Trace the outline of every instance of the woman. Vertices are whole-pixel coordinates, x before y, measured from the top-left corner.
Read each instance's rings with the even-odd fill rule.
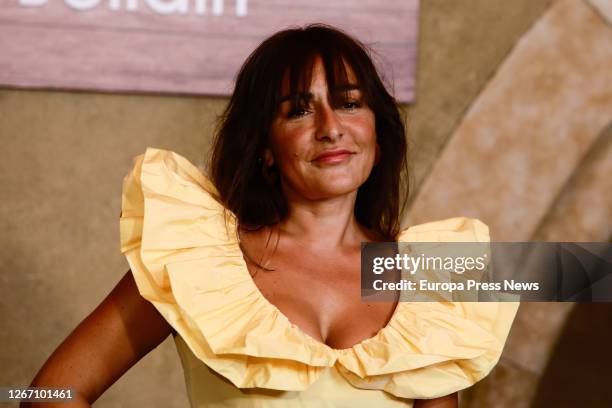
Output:
[[[324,25],[280,31],[260,45],[243,65],[215,141],[209,181],[197,168],[176,153],[150,148],[135,160],[134,170],[124,180],[121,222],[121,245],[132,269],[97,309],[66,339],[37,375],[32,386],[69,386],[77,390],[78,406],[88,406],[137,361],[172,333],[184,367],[191,406],[390,406],[457,407],[457,392],[481,379],[496,364],[516,310],[516,304],[367,303],[360,299],[360,247],[362,242],[393,241],[488,240],[487,227],[475,220],[457,218],[413,227],[400,232],[401,172],[405,167],[406,140],[397,105],[383,85],[363,45],[343,33]]]

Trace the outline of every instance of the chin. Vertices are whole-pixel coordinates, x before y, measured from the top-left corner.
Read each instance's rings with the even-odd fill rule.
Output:
[[[323,184],[317,187],[318,192],[317,196],[324,198],[330,198],[350,194],[356,191],[363,183],[352,180],[336,180],[332,182],[328,180]]]

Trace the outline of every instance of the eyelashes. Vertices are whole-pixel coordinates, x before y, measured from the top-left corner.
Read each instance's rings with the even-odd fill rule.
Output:
[[[306,109],[302,108],[298,108],[288,112],[287,117],[288,118],[297,118],[305,116],[305,115],[310,112]]]
[[[346,109],[350,110],[360,108],[362,105],[363,104],[359,101],[348,101],[343,104],[343,108]]]
[[[287,118],[300,118],[305,116],[312,112],[312,108],[305,104],[303,104],[290,109],[289,110],[286,115]],[[359,100],[350,99],[341,102],[336,105],[335,109],[340,109],[348,111],[352,111],[361,108],[364,104]]]

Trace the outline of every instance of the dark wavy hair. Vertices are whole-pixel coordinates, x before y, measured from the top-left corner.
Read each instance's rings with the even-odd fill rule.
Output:
[[[400,218],[408,191],[405,177],[401,177],[403,171],[407,173],[407,144],[404,125],[397,102],[385,87],[372,61],[369,50],[362,43],[343,32],[327,25],[313,24],[304,27],[283,30],[266,39],[247,59],[237,74],[235,88],[228,105],[219,119],[210,165],[210,176],[219,193],[221,202],[236,215],[239,224],[245,228],[254,229],[278,223],[287,215],[288,207],[278,180],[272,183],[262,170],[262,155],[268,143],[271,125],[279,106],[283,79],[288,75],[290,95],[296,95],[309,88],[314,61],[318,56],[322,60],[329,89],[348,83],[346,66],[350,67],[363,94],[364,101],[375,114],[376,135],[380,150],[380,161],[373,169],[365,183],[358,188],[354,215],[360,224],[388,240],[394,240],[399,230]]]

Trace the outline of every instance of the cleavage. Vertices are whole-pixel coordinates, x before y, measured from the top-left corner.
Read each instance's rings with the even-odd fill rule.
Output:
[[[379,302],[367,303],[361,301],[360,275],[359,264],[341,263],[325,262],[325,257],[305,256],[297,258],[285,255],[280,251],[275,254],[274,261],[267,265],[271,270],[259,269],[253,262],[246,262],[254,283],[265,298],[298,329],[314,339],[335,349],[345,349],[372,337],[389,322],[396,304]],[[303,262],[294,262],[300,258]]]

